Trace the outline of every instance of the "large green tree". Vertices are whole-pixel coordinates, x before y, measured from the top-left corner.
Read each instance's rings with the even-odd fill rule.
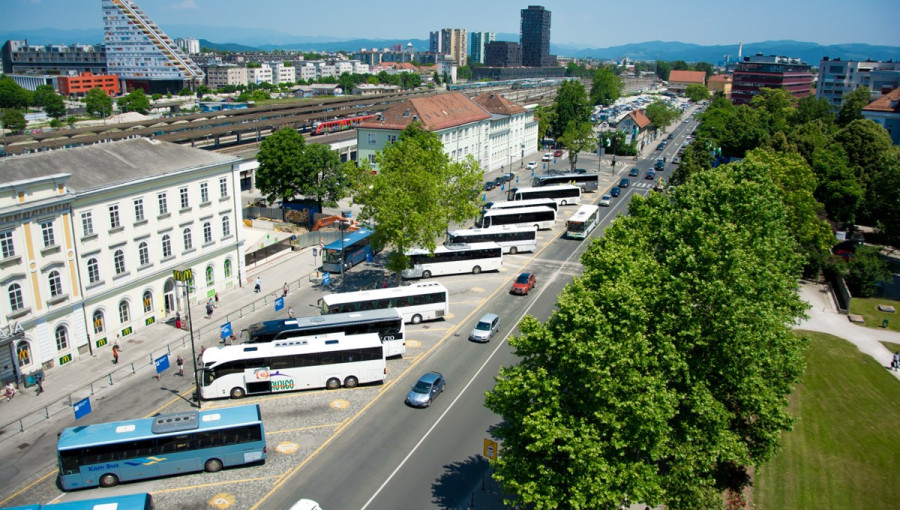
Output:
[[[592,124],[585,122],[578,123],[572,122],[557,141],[569,150],[569,160],[571,169],[574,173],[577,163],[579,154],[584,151],[594,150],[597,146],[598,140],[594,133]]]
[[[520,502],[537,510],[557,508],[615,508],[628,501],[676,509],[722,508],[721,488],[733,483],[745,466],[762,464],[776,452],[779,435],[791,427],[787,397],[803,371],[804,340],[791,332],[792,323],[805,309],[795,290],[800,265],[780,197],[759,169],[724,167],[696,174],[671,193],[632,199],[629,216],[618,218],[581,258],[585,272],[560,294],[556,311],[544,325],[528,317],[519,324],[520,336],[510,340],[521,362],[501,369],[494,389],[486,395],[486,406],[503,417],[495,432],[502,441],[502,455],[493,463],[496,479]]]
[[[113,103],[112,99],[103,89],[95,87],[88,92],[85,97],[85,106],[88,113],[92,116],[101,118],[110,116],[112,113],[112,107]]]
[[[412,122],[401,133],[396,142],[387,146],[374,156],[380,173],[362,172],[354,194],[354,201],[362,205],[360,218],[375,225],[374,239],[376,243],[394,248],[388,258],[387,268],[398,273],[408,266],[408,258],[405,254],[411,247],[420,247],[433,252],[436,247],[436,240],[443,237],[451,223],[463,223],[477,216],[480,209],[478,200],[483,172],[471,154],[459,162],[453,162],[444,151],[440,139],[435,133],[425,130],[420,122]]]
[[[0,123],[4,129],[14,132],[19,132],[24,130],[27,125],[26,120],[22,111],[17,109],[4,109],[0,115]]]
[[[578,80],[569,80],[561,84],[553,104],[553,108],[555,112],[550,128],[550,134],[554,139],[562,135],[572,121],[578,123],[589,122],[592,109],[584,85]]]
[[[55,119],[63,118],[66,114],[66,110],[65,103],[62,97],[56,93],[52,85],[45,84],[37,87],[33,95],[33,99],[34,105],[43,108],[47,115]]]
[[[811,166],[817,177],[818,185],[815,192],[816,199],[823,204],[830,220],[840,223],[853,223],[865,193],[865,189],[850,167],[846,155],[841,146],[836,145],[820,146],[815,148],[811,157]]]
[[[612,104],[620,97],[624,88],[624,82],[613,70],[610,66],[604,66],[593,73],[590,95],[590,102],[595,105],[600,105],[607,106]]]
[[[257,158],[260,165],[256,177],[256,187],[266,194],[270,203],[278,198],[285,200],[302,197],[315,201],[319,206],[332,205],[347,195],[348,191],[354,184],[355,177],[346,173],[338,155],[326,145],[306,143],[303,136],[294,129],[285,127],[265,139],[260,146]]]
[[[534,110],[534,116],[538,122],[538,148],[540,148],[542,140],[550,133],[551,126],[555,121],[556,112],[551,106],[538,105]]]
[[[680,115],[679,109],[662,101],[655,101],[646,107],[645,114],[655,127],[664,131],[666,127],[674,122]]]
[[[848,93],[843,96],[841,105],[838,112],[837,121],[840,126],[846,126],[854,121],[863,119],[862,110],[870,101],[870,91],[868,87],[862,86],[856,90]]]
[[[809,95],[798,100],[793,122],[797,125],[801,125],[813,121],[821,121],[827,124],[834,123],[835,117],[831,105],[827,99],[823,98],[817,98],[813,95]]]
[[[0,109],[12,108],[17,109],[24,109],[33,104],[32,93],[21,87],[9,76],[0,76]]]
[[[692,101],[697,102],[705,100],[710,98],[710,94],[708,89],[704,85],[700,84],[691,84],[686,87],[685,92],[685,96]]]

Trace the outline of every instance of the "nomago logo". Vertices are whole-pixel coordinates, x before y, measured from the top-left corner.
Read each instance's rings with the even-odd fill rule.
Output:
[[[260,380],[268,380],[270,377],[270,371],[266,368],[258,368],[260,369],[255,369],[253,374],[255,379]]]
[[[291,379],[284,380],[273,380],[271,383],[271,389],[273,392],[280,391],[286,391],[294,389],[294,381]]]

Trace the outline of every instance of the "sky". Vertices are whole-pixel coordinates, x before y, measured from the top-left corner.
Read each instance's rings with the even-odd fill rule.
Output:
[[[900,11],[899,0],[728,0],[722,1],[676,0],[611,1],[581,0],[532,2],[551,11],[551,40],[553,44],[598,48],[656,40],[675,41],[705,45],[789,39],[824,44],[857,43],[900,46],[900,33],[895,22]],[[472,31],[491,31],[497,33],[519,33],[520,10],[530,5],[527,1],[493,0],[459,0],[437,2],[433,0],[395,0],[388,2],[365,0],[342,0],[335,2],[307,0],[137,0],[138,5],[172,37],[206,37],[182,32],[184,26],[229,27],[247,30],[211,31],[230,35],[228,40],[212,40],[217,43],[238,42],[245,37],[270,37],[273,44],[280,44],[285,34],[346,40],[360,38],[396,40],[427,39],[429,31],[445,28],[462,28]],[[100,0],[0,0],[0,31],[52,28],[61,29],[102,29]],[[57,41],[63,43],[100,41]]]

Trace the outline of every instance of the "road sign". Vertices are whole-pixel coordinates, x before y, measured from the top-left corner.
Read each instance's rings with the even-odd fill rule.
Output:
[[[73,408],[76,420],[90,413],[92,409],[91,410],[90,398],[88,397],[84,399],[73,404]]]
[[[329,272],[324,272],[326,273],[323,273],[322,281],[322,285],[325,286],[330,284],[331,282],[331,277]]]
[[[232,327],[231,322],[228,322],[221,325],[220,326],[220,334],[222,339],[226,339],[232,335]]]
[[[499,446],[497,442],[487,438],[484,439],[483,455],[487,458],[495,460],[497,457]]]
[[[274,300],[275,307],[275,311],[279,311],[283,309],[284,307],[284,297],[279,297]]]
[[[163,356],[154,360],[154,366],[155,364],[157,374],[161,373],[166,370],[170,367],[168,356],[168,354],[164,354]]]

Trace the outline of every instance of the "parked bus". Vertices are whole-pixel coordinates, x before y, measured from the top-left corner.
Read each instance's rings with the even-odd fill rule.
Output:
[[[337,334],[298,337],[266,343],[247,344],[209,348],[201,354],[202,368],[200,394],[203,399],[224,398],[239,398],[250,395],[323,388],[334,389],[344,387],[352,388],[361,383],[383,382],[386,376],[386,365],[383,345],[377,334],[351,335]]]
[[[373,230],[362,228],[354,232],[345,235],[342,240],[338,240],[330,243],[323,248],[323,255],[322,270],[327,272],[340,273],[342,259],[344,264],[344,270],[348,270],[357,264],[366,260],[369,256],[373,256],[380,251],[380,247],[373,246],[370,241]]]
[[[141,493],[111,497],[91,499],[67,502],[58,502],[45,505],[39,504],[11,507],[4,507],[5,510],[154,510],[154,505],[152,496],[148,493]]]
[[[442,318],[449,314],[449,297],[447,289],[441,284],[436,282],[424,282],[406,286],[327,295],[320,299],[321,312],[323,315],[339,313],[345,313],[388,308],[397,308],[406,323],[417,324],[424,320],[430,320]]]
[[[599,175],[596,173],[563,173],[561,174],[543,174],[534,176],[532,186],[539,187],[551,185],[568,184],[580,186],[583,192],[592,192],[597,190],[599,186]]]
[[[468,244],[447,244],[436,247],[433,254],[423,249],[413,249],[405,253],[409,259],[409,267],[401,272],[402,278],[429,278],[433,276],[467,273],[478,274],[484,271],[492,271],[499,270],[502,264],[502,248],[497,243],[491,242]]]
[[[511,201],[490,202],[486,204],[485,209],[522,208],[525,207],[534,207],[543,206],[551,208],[558,213],[559,204],[554,199],[548,198],[540,198],[538,199],[534,199]]]
[[[405,353],[405,327],[402,316],[397,309],[390,308],[382,310],[372,310],[357,312],[265,321],[251,325],[247,330],[247,343],[261,343],[304,336],[311,336],[336,333],[343,333],[347,335],[358,335],[377,332],[384,346],[386,357],[398,356]]]
[[[532,226],[538,229],[551,229],[556,219],[556,211],[547,207],[537,207],[489,209],[483,212],[480,218],[476,220],[475,225],[480,228],[485,228],[497,226],[517,226],[521,227]]]
[[[569,238],[580,239],[585,239],[597,225],[599,223],[600,213],[599,207],[594,205],[582,205],[576,212],[567,222],[566,234]]]
[[[533,226],[526,227],[506,226],[458,230],[448,232],[447,243],[452,244],[467,244],[487,242],[494,242],[501,246],[503,253],[515,254],[521,252],[533,252],[537,246],[537,228]]]
[[[542,198],[551,198],[558,202],[558,206],[573,205],[580,203],[581,197],[581,189],[579,186],[567,185],[554,185],[552,186],[546,186],[526,188],[513,188],[509,190],[507,200],[512,201]]]
[[[266,447],[264,429],[258,404],[204,411],[187,411],[145,418],[65,428],[59,436],[57,447],[60,485],[63,491],[98,486],[111,487],[124,482],[197,471],[218,472],[221,468],[265,461]]]

